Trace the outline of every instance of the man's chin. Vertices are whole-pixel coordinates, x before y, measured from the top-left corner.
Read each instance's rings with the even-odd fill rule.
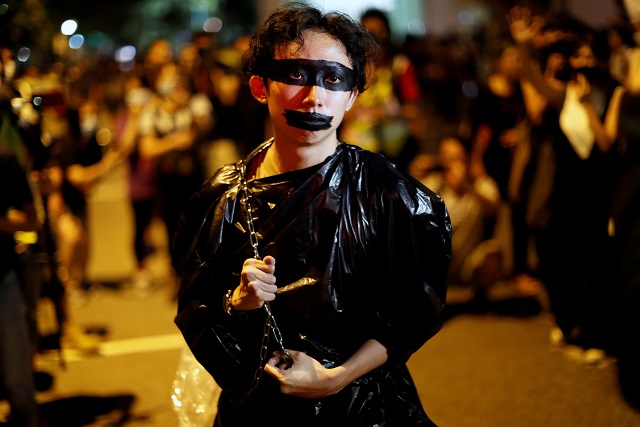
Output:
[[[320,143],[325,140],[331,135],[332,131],[330,130],[324,130],[314,131],[291,127],[291,131],[289,134],[296,140],[298,144],[302,146],[307,145],[311,146]]]

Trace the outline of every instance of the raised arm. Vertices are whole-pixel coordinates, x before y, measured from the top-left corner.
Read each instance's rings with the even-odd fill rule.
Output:
[[[615,141],[618,136],[618,129],[621,101],[625,93],[629,93],[636,94],[640,93],[640,48],[634,48],[630,56],[628,72],[627,76],[624,82],[624,87],[617,87],[614,92],[610,101],[605,120],[604,126],[607,136],[611,141]]]
[[[618,136],[618,127],[620,112],[620,105],[623,94],[624,96],[625,90],[623,87],[617,87],[614,92],[610,101],[605,119],[604,128],[605,132],[607,136],[611,141],[615,141]]]
[[[563,104],[565,93],[564,88],[550,85],[545,78],[541,70],[540,64],[534,60],[531,54],[532,47],[531,40],[539,31],[542,25],[541,19],[532,17],[528,8],[518,7],[513,7],[508,16],[509,28],[513,39],[519,48],[522,60],[523,68],[523,78],[552,106],[560,110]]]

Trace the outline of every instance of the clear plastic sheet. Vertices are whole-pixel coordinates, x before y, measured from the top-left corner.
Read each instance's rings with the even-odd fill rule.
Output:
[[[221,390],[211,376],[194,357],[186,343],[182,350],[175,377],[171,396],[173,409],[178,419],[178,427],[211,427],[217,414],[217,404]]]

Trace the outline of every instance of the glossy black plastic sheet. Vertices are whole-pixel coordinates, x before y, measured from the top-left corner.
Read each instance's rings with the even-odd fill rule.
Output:
[[[376,339],[387,348],[389,356],[387,364],[343,390],[337,396],[319,401],[284,396],[277,391],[277,383],[265,374],[254,399],[243,405],[254,408],[276,402],[295,407],[295,414],[314,420],[367,416],[371,425],[429,425],[404,364],[408,358],[441,328],[441,314],[446,296],[446,277],[450,254],[450,223],[444,204],[437,196],[413,179],[404,177],[381,156],[342,143],[333,155],[318,166],[249,182],[251,203],[262,256],[271,255],[276,259],[277,296],[271,307],[283,335],[285,347],[306,352],[327,367],[339,366],[368,339]],[[186,208],[173,248],[174,264],[182,279],[176,322],[196,357],[224,389],[222,400],[241,396],[257,367],[264,313],[261,309],[228,317],[222,310],[222,298],[226,291],[236,287],[244,260],[254,256],[247,232],[247,217],[238,192],[239,167],[230,165],[223,168],[202,187]],[[383,424],[389,410],[398,411],[410,424]],[[263,148],[264,144],[246,158],[247,164]]]

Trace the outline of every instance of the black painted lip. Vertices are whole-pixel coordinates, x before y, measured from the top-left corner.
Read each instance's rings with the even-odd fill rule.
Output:
[[[305,130],[314,131],[330,129],[333,118],[334,117],[316,113],[301,112],[293,110],[286,110],[284,115],[288,125]]]

